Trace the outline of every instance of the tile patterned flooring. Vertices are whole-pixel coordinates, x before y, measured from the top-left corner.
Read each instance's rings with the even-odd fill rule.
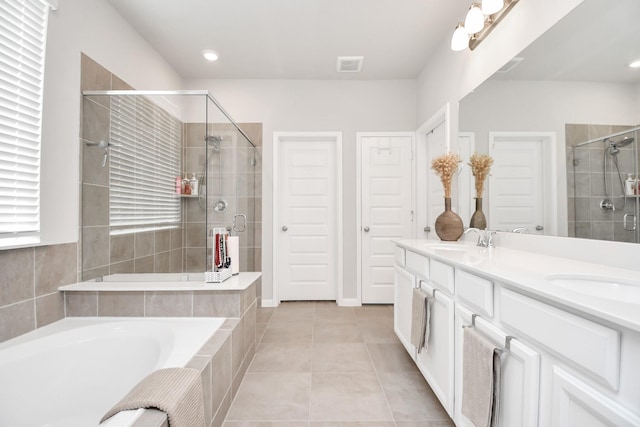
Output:
[[[333,302],[284,302],[277,308],[259,308],[257,315],[258,348],[224,422],[223,427],[370,427],[438,427],[454,425],[393,332],[393,306],[379,305],[356,307],[339,307]]]

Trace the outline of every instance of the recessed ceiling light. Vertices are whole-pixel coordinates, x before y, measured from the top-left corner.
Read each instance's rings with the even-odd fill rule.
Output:
[[[212,50],[203,50],[202,53],[203,57],[209,61],[215,61],[219,58],[218,57],[217,53]]]
[[[640,59],[632,62],[628,65],[631,68],[640,68]]]

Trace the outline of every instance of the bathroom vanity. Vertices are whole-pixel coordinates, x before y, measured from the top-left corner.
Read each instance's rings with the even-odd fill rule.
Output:
[[[504,247],[484,248],[463,242],[449,243],[430,240],[398,240],[395,252],[395,293],[394,326],[396,334],[458,427],[473,425],[461,413],[462,391],[462,327],[469,324],[503,350],[500,410],[500,426],[538,426],[640,426],[640,281],[638,272]],[[434,297],[431,313],[431,332],[428,349],[420,352],[411,344],[411,309],[413,288],[419,287]]]

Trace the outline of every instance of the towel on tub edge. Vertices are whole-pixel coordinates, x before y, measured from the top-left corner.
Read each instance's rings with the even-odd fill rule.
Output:
[[[411,334],[411,344],[417,348],[419,354],[423,348],[426,352],[428,350],[430,331],[431,326],[430,325],[431,307],[433,303],[433,297],[421,289],[419,288],[414,288],[412,298]]]
[[[167,413],[169,427],[204,427],[204,404],[201,375],[198,370],[189,368],[167,368],[154,371],[138,383],[126,396],[104,415],[100,422],[103,422],[120,411],[129,410],[154,408]]]

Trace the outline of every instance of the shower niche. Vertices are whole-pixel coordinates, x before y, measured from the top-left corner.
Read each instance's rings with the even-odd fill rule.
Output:
[[[622,242],[640,243],[639,213],[640,209],[640,180],[638,163],[639,155],[638,137],[640,133],[640,127],[634,126],[580,125],[569,123],[566,127],[567,142],[568,228],[570,236]]]
[[[80,231],[81,263],[80,280],[134,273],[201,273],[211,269],[213,259],[211,230],[224,227],[230,234],[239,236],[240,271],[261,271],[261,159],[262,125],[258,123],[237,124],[208,91],[136,91],[88,57],[82,56],[82,113],[80,145],[81,167],[81,224]],[[186,177],[191,178],[194,174],[199,187],[197,195],[180,195],[178,179]]]

